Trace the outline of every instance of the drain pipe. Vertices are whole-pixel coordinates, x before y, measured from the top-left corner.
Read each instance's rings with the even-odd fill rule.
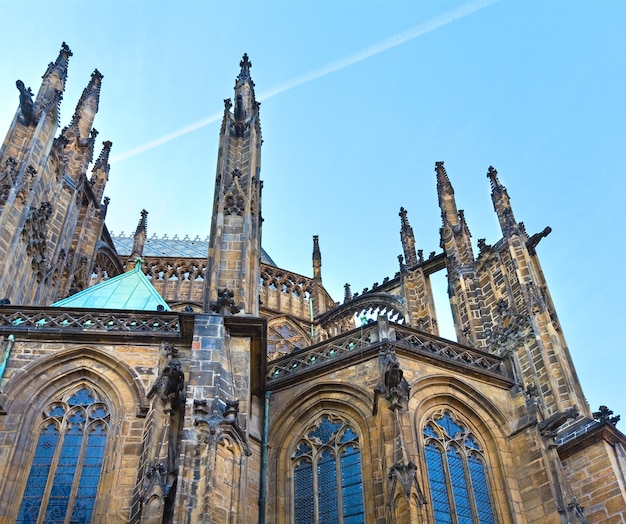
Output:
[[[15,338],[13,334],[9,334],[3,351],[0,357],[0,379],[3,377],[6,367],[9,356],[10,356],[11,350],[14,344]]]
[[[265,391],[263,432],[262,437],[261,464],[260,488],[259,501],[259,524],[265,524],[266,493],[267,487],[266,479],[267,473],[268,449],[268,438],[269,414],[271,391]]]

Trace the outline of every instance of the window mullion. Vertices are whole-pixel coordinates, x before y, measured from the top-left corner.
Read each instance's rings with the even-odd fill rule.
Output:
[[[59,429],[59,439],[57,443],[54,455],[50,466],[45,489],[43,494],[38,517],[37,524],[45,524],[44,520],[50,495],[54,480],[54,476],[61,452],[65,438],[65,434],[67,430],[67,406],[65,406],[66,410],[66,414],[62,420]]]
[[[478,509],[476,503],[476,499],[473,485],[471,475],[469,470],[468,455],[467,449],[465,447],[464,451],[463,460],[464,472],[468,488],[468,492],[472,513],[472,517],[475,522],[479,522],[479,518]]]
[[[74,506],[76,500],[79,482],[82,474],[82,466],[84,459],[85,451],[87,440],[87,427],[89,420],[87,410],[83,407],[83,412],[85,419],[82,435],[81,448],[77,462],[69,500],[64,524],[70,524]]]
[[[448,448],[449,450],[450,442],[448,441],[444,442],[442,457],[445,460],[442,460],[444,471],[444,477],[446,480],[446,487],[448,495],[449,505],[450,503],[451,519],[454,524],[458,524],[457,514],[456,509],[456,502],[454,497],[454,493],[452,487],[452,477],[449,465]]]
[[[317,465],[319,457],[319,449],[313,447],[313,451],[311,455],[312,461],[313,494],[314,510],[314,523],[319,523],[319,515],[318,484]]]
[[[338,514],[339,524],[343,524],[343,516],[344,511],[343,496],[343,485],[341,471],[341,459],[340,450],[335,439],[333,449],[335,456],[337,492]]]

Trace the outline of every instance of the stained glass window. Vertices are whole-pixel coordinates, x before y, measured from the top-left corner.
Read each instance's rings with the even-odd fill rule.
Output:
[[[495,523],[488,483],[486,463],[482,449],[477,440],[463,424],[454,418],[450,412],[444,411],[433,416],[424,428],[423,433],[425,441],[425,457],[430,487],[430,492],[435,524],[491,524]]]
[[[347,421],[340,418],[323,415],[310,427],[298,443],[292,456],[293,478],[294,524],[364,524],[364,514],[361,460],[358,435]]]
[[[67,522],[76,523],[91,522],[103,459],[109,421],[109,408],[91,388],[81,386],[48,405],[43,414],[43,421],[39,426],[36,446],[16,523],[34,523],[42,519],[47,524],[54,524]]]

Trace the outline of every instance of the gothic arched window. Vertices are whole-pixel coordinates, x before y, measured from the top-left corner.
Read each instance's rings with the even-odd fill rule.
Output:
[[[433,416],[424,427],[425,454],[433,511],[436,524],[489,524],[495,522],[487,476],[487,466],[482,449],[471,432],[448,411],[443,411]]]
[[[349,423],[340,418],[323,415],[312,425],[298,443],[292,456],[294,507],[294,524],[326,523],[331,524],[362,524],[364,520],[363,492],[359,438]]]
[[[43,522],[50,524],[69,522],[90,522],[96,498],[110,418],[109,408],[93,390],[85,385],[81,385],[46,406],[43,415],[43,421],[37,429],[37,443],[16,522],[21,523]]]

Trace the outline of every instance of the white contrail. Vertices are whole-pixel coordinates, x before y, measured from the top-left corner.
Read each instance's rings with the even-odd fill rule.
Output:
[[[319,69],[296,78],[260,95],[258,99],[262,101],[299,86],[338,71],[407,42],[467,16],[497,2],[499,0],[475,0],[443,14],[404,32],[393,36],[374,45]],[[111,158],[110,162],[115,163],[137,155],[217,121],[222,117],[223,113],[219,113],[204,119],[173,132],[143,144]]]
[[[219,113],[211,116],[170,133],[161,137],[145,143],[132,149],[110,158],[110,163],[118,162],[137,155],[143,152],[147,151],[172,140],[179,137],[206,126],[219,120],[223,115],[223,113]]]

